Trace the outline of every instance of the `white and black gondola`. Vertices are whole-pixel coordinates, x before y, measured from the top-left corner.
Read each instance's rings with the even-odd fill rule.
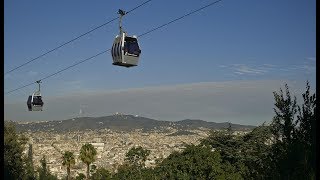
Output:
[[[120,34],[116,36],[111,49],[111,53],[113,60],[113,65],[121,66],[126,67],[130,67],[137,66],[139,61],[139,59],[141,52],[137,37],[138,36],[129,36],[126,32],[122,30],[121,22],[122,18],[125,14],[125,12],[124,11],[119,9],[118,15],[119,14],[120,14],[119,25],[120,30]]]
[[[40,90],[40,85],[41,81],[36,81],[37,84],[38,82],[39,87],[38,91],[36,91],[31,95],[28,97],[27,103],[28,109],[30,111],[42,111],[43,109],[43,103],[44,105],[42,98]]]

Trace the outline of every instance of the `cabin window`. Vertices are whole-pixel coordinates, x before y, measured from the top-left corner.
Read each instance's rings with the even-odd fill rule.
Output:
[[[139,56],[139,55],[141,51],[140,50],[137,42],[132,42],[128,43],[128,52],[129,54],[133,54]]]
[[[140,49],[136,38],[128,37],[126,37],[125,46],[124,48],[129,54],[139,56],[141,52],[141,50]]]
[[[34,96],[33,99],[33,104],[36,105],[43,105],[43,102],[41,96]]]

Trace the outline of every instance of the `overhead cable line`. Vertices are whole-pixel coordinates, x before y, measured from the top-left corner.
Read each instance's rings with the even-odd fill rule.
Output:
[[[103,51],[95,55],[85,59],[81,61],[77,62],[76,63],[69,66],[56,72],[41,79],[39,80],[44,80],[56,75],[57,74],[58,74],[71,68],[77,65],[89,60],[94,58],[106,52],[112,50],[110,49]]]
[[[138,36],[139,37],[145,36],[146,35],[150,33],[166,26],[172,23],[184,18],[201,10],[209,7],[223,0],[218,0],[200,8],[192,11],[191,12],[177,18],[169,22],[154,28],[150,30],[145,32]],[[76,62],[76,63],[58,71],[39,80],[43,80],[49,78],[58,74],[64,71],[82,63],[85,62],[111,50],[111,47],[110,49],[103,51],[95,55],[81,61]],[[34,82],[15,89],[7,92],[4,94],[8,94],[15,91],[31,85],[35,83],[36,82]]]
[[[33,82],[33,83],[28,84],[15,89],[9,91],[4,94],[9,94],[10,93],[18,90],[26,87],[32,85],[36,83],[37,82]]]
[[[62,47],[84,36],[106,25],[118,19],[120,17],[116,17],[96,27],[68,41],[46,52],[24,63],[8,71],[3,75],[5,75],[18,69],[40,58],[52,52],[57,50]],[[153,0],[148,0],[130,10],[127,12],[125,13],[127,14],[135,10],[149,2]]]
[[[71,68],[84,62],[94,58],[106,52],[112,50],[110,49],[103,51],[95,55],[85,59],[77,62],[71,65],[56,72],[45,77],[40,79],[39,81],[41,81],[49,78],[58,74]],[[32,85],[36,83],[37,82],[33,82],[33,83],[28,84],[15,89],[9,91],[4,94],[8,94],[15,91],[26,87]]]
[[[170,24],[186,17],[199,11],[204,9],[217,3],[223,0],[217,0],[217,1],[210,3],[209,4],[202,7],[198,9],[191,11],[191,12],[177,18],[169,22],[159,26],[139,35],[138,37],[141,37],[152,32],[161,28]]]

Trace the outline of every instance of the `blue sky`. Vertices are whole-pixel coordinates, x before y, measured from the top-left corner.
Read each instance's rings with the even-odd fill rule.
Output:
[[[247,82],[253,87],[258,86],[263,82],[274,82],[268,88],[271,99],[273,93],[286,83],[292,84],[293,89],[304,89],[305,81],[309,80],[314,90],[316,85],[316,13],[315,0],[304,1],[300,0],[266,1],[242,0],[244,1],[224,0],[214,5],[138,39],[142,50],[139,66],[132,68],[113,67],[110,51],[42,82],[42,93],[45,99],[56,99],[61,96],[72,102],[72,94],[81,94],[85,96],[121,90],[126,92],[132,89],[149,89],[154,93],[155,88],[171,88],[204,83],[218,83],[223,84],[232,82],[234,86],[223,86],[226,88],[242,88],[238,85]],[[67,1],[14,1],[4,0],[4,71],[6,72],[23,63],[83,33],[116,17],[118,9],[129,10],[145,1],[140,0],[98,1],[73,0]],[[114,38],[118,31],[118,22],[115,21],[72,43],[4,76],[4,88],[5,92],[35,81],[77,62],[110,48]],[[153,0],[123,18],[123,27],[130,34],[139,35],[213,1],[207,0],[187,0],[165,1]],[[203,98],[192,98],[203,106],[193,106],[186,110],[185,105],[192,102],[175,100],[171,101],[159,104],[154,108],[160,108],[161,114],[149,109],[149,113],[141,108],[133,112],[128,109],[125,113],[134,113],[160,119],[176,120],[186,118],[200,118],[210,121],[212,116],[221,117],[217,121],[228,120],[234,122],[240,121],[244,123],[258,124],[264,120],[272,119],[272,100],[268,105],[270,113],[259,120],[259,115],[249,111],[239,111],[243,116],[241,120],[226,114],[213,113],[209,102],[202,102]],[[71,113],[60,114],[58,109],[39,113],[27,112],[26,99],[38,86],[33,85],[5,95],[5,119],[22,120],[51,120],[68,118],[78,113],[81,102],[71,103],[62,109],[73,109]],[[112,113],[111,111],[94,112],[95,103],[90,101],[91,116]],[[230,94],[223,93],[225,97],[235,97],[243,95],[236,89]],[[173,104],[177,109],[166,109],[168,103]],[[239,104],[238,109],[245,106],[251,107],[253,104]],[[118,106],[124,106],[127,101],[122,99]],[[175,98],[187,99],[186,95],[179,97],[179,92]],[[18,107],[23,108],[21,114],[17,113]],[[62,100],[56,104],[63,106],[64,101]],[[246,121],[250,116],[257,120]],[[234,108],[237,112],[237,106],[230,101]],[[169,96],[163,91],[160,96]],[[171,116],[171,111],[180,112]],[[264,99],[256,103],[265,104]],[[44,103],[49,107],[50,100]],[[109,105],[106,99],[103,105]],[[188,110],[189,116],[183,116]],[[195,88],[194,93],[200,93]],[[177,93],[182,89],[176,88]],[[216,103],[213,107],[220,107]]]

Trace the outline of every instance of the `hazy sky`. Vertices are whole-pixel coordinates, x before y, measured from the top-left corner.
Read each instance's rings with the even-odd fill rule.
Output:
[[[313,89],[315,89],[316,55],[316,0],[272,0],[266,1],[246,0],[242,1],[232,0],[223,0],[215,5],[151,33],[139,39],[142,51],[139,66],[131,68],[113,66],[110,51],[91,60],[43,81],[41,88],[45,103],[43,112],[27,112],[26,99],[38,86],[32,85],[4,96],[4,107],[5,119],[18,120],[50,120],[65,119],[78,116],[81,107],[83,115],[93,116],[108,115],[117,112],[130,113],[163,120],[177,120],[192,118],[218,122],[229,121],[256,125],[266,121],[270,121],[273,115],[273,92],[288,83],[299,92],[304,89],[306,80],[310,81]],[[140,0],[98,1],[70,0],[42,1],[30,0],[26,1],[4,0],[4,73],[23,63],[74,38],[79,35],[116,17],[118,9],[129,10],[145,1]],[[26,85],[84,59],[110,48],[114,38],[118,31],[118,22],[115,21],[23,67],[4,76],[4,92]],[[153,0],[123,18],[123,27],[128,33],[139,35],[213,1],[205,0],[184,0],[166,1]]]

